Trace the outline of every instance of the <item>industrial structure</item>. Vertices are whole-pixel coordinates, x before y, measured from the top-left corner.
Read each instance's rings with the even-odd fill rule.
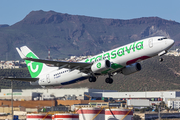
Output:
[[[13,97],[14,101],[24,101],[53,100],[57,100],[57,104],[67,105],[82,104],[86,104],[91,101],[82,101],[85,100],[103,100],[107,102],[109,100],[127,100],[128,106],[150,106],[155,104],[159,104],[162,100],[166,103],[169,108],[178,109],[180,108],[179,102],[180,100],[180,91],[155,91],[135,92],[119,92],[111,90],[101,90],[97,89],[81,88],[77,88],[75,89],[13,89]],[[11,99],[11,89],[1,89],[0,96],[0,100],[6,100]],[[133,101],[130,99],[145,99],[147,100],[143,100],[144,102],[137,100],[137,103],[135,100]],[[70,100],[69,101],[69,102],[66,101]],[[74,101],[71,100],[76,100]]]
[[[180,100],[180,91],[155,91],[135,92],[119,92],[111,90],[90,89],[88,88],[76,88],[74,89],[13,89],[13,99],[16,101],[41,100],[85,100],[106,100],[110,99],[117,100],[136,99],[147,99],[150,101],[164,101],[167,105],[168,101],[172,101],[174,100],[176,101]],[[0,94],[0,99],[3,100],[11,99],[11,89],[1,89]]]
[[[61,116],[63,118],[65,114],[58,113],[54,113],[49,116],[49,112],[55,111],[64,112],[68,112],[67,116],[71,116],[78,114],[77,120],[83,120],[85,117],[96,120],[97,119],[108,120],[114,117],[118,119],[131,119],[133,116],[133,108],[137,108],[140,109],[146,107],[155,105],[159,105],[163,100],[167,106],[172,109],[180,109],[180,91],[156,91],[134,92],[119,92],[111,90],[104,90],[84,88],[77,88],[75,89],[13,89],[13,107],[14,115],[26,115],[27,113],[26,119],[40,119],[38,117],[44,118],[48,116],[49,117],[45,119],[57,119]],[[12,112],[11,108],[11,89],[1,89],[0,94],[0,112],[3,114],[7,114]],[[144,114],[144,118],[149,118],[153,116],[151,115],[157,116],[153,114],[149,115]],[[29,113],[37,113],[39,114],[27,114]],[[71,111],[72,113],[68,113]],[[43,112],[42,114],[39,113]]]
[[[90,95],[91,95],[96,92],[102,92],[100,93],[107,92],[115,92],[117,91],[109,90],[100,90],[96,89],[82,88],[79,88],[75,89],[13,89],[13,96],[14,100],[18,100],[21,101],[22,99],[25,100],[49,100],[53,99],[68,100],[84,100],[89,100],[89,98],[85,96],[85,94]],[[11,99],[11,89],[1,89],[0,95],[0,99]]]

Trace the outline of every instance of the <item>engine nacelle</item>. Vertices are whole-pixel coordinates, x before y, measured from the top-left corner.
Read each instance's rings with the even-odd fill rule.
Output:
[[[95,73],[99,73],[111,67],[111,64],[109,60],[101,60],[103,61],[96,62],[91,66],[91,70]]]
[[[141,70],[141,64],[139,63],[135,63],[130,65],[129,65],[122,69],[122,74],[127,75],[137,72]]]

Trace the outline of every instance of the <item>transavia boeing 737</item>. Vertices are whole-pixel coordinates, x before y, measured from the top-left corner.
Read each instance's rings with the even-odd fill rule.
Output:
[[[27,81],[31,83],[31,85],[39,85],[43,87],[48,86],[54,86],[65,85],[73,83],[84,80],[88,78],[90,83],[91,82],[95,82],[97,77],[98,76],[102,75],[106,75],[108,76],[105,80],[106,83],[112,84],[114,82],[113,81],[112,77],[117,74],[120,73],[126,75],[128,75],[136,72],[141,70],[141,64],[137,62],[139,62],[157,55],[161,56],[167,53],[167,50],[171,48],[174,44],[174,40],[166,38],[167,37],[152,37],[144,39],[143,39],[112,50],[105,52],[102,53],[78,62],[74,62],[56,61],[40,59],[26,46],[21,47],[20,49],[16,48],[21,58],[25,60],[26,63],[31,76],[31,78],[3,78],[6,79],[10,79],[23,81]],[[50,64],[55,66],[53,67],[47,66],[46,64]],[[162,61],[162,58],[160,58],[160,61]]]

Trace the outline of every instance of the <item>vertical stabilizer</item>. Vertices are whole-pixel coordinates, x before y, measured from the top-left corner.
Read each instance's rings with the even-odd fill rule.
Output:
[[[30,61],[29,60],[25,60],[27,66],[29,71],[32,78],[35,78],[40,76],[50,71],[51,69],[52,71],[52,67],[50,67],[43,63]],[[26,57],[38,59],[38,57],[26,46],[24,46],[20,48],[20,50],[17,48],[16,48],[21,58],[24,59]]]

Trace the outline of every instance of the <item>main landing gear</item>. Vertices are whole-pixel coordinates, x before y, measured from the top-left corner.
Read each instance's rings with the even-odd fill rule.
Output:
[[[109,77],[105,79],[105,82],[111,84],[113,83],[113,79]]]
[[[113,83],[113,79],[110,77],[113,75],[109,74],[109,77],[105,79],[105,82],[111,84]]]
[[[105,79],[105,82],[111,84],[113,83],[113,78],[112,80],[111,75],[109,75],[109,77]],[[92,76],[89,77],[89,82],[96,82],[96,77]]]
[[[92,76],[89,77],[89,82],[96,82],[96,77]]]

